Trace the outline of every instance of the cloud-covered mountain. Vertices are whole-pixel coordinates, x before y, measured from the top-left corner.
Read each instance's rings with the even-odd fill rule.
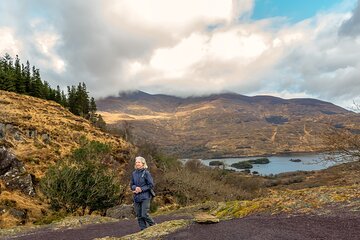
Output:
[[[110,97],[97,101],[98,109],[108,124],[122,128],[126,121],[139,141],[146,141],[154,143],[166,152],[183,157],[223,157],[253,155],[263,155],[293,152],[311,152],[324,150],[323,135],[334,130],[348,130],[354,133],[360,133],[360,116],[333,104],[315,99],[285,99],[269,96],[258,96],[250,97],[233,93],[220,94],[201,97],[180,98],[166,95],[153,95],[141,92],[120,95],[119,97]]]

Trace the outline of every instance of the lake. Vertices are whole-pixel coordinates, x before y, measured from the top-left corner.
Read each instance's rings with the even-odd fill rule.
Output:
[[[253,168],[250,169],[251,172],[256,171],[261,175],[265,175],[276,174],[285,172],[302,171],[306,171],[319,170],[327,168],[336,164],[331,161],[320,161],[324,158],[324,154],[291,154],[287,155],[272,156],[266,157],[271,161],[267,164],[253,164]],[[201,160],[202,164],[209,166],[210,161],[220,161],[224,163],[226,169],[232,169],[237,171],[241,171],[245,169],[237,169],[230,166],[231,164],[236,163],[240,161],[245,161],[259,158],[261,157],[245,157],[243,158],[233,158],[211,159],[207,159]],[[301,159],[301,162],[293,162],[289,159]]]

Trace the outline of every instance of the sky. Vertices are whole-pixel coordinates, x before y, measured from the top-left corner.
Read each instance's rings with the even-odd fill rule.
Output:
[[[360,0],[170,0],[51,0],[0,0],[0,54],[18,55],[23,63],[27,60],[40,69],[42,79],[48,81],[54,88],[58,85],[65,90],[67,85],[76,85],[80,82],[85,82],[91,95],[97,98],[116,95],[120,92],[140,90],[150,93],[160,93],[185,97],[190,96],[200,96],[225,92],[234,92],[250,96],[259,95],[270,95],[286,98],[315,98],[331,102],[346,108],[353,106],[353,101],[360,103]]]

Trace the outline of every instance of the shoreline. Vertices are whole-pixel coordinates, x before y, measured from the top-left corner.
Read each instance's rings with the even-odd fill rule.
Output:
[[[245,158],[262,158],[278,156],[297,155],[302,155],[321,154],[327,154],[326,152],[320,151],[307,152],[303,151],[305,152],[284,152],[271,154],[263,155],[238,155],[221,157],[217,157],[201,158],[196,158],[192,157],[186,158],[180,158],[177,160],[192,160],[196,159],[201,160],[217,160],[226,159]]]

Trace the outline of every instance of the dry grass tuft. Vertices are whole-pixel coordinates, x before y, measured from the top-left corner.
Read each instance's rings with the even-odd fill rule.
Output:
[[[29,197],[17,191],[13,192],[6,191],[2,191],[0,197],[0,203],[9,202],[15,203],[10,207],[15,209],[24,210],[27,212],[27,221],[32,222],[44,216],[48,208],[48,205],[35,198]],[[5,208],[5,213],[0,216],[0,224],[1,228],[6,228],[21,224],[22,221],[10,215],[8,211],[9,208]]]
[[[120,238],[113,237],[97,238],[97,240],[137,240],[156,239],[160,239],[166,235],[179,230],[191,224],[191,220],[173,220],[171,221],[167,221],[148,228],[140,232],[122,237]]]
[[[251,201],[234,201],[221,204],[219,208],[213,212],[219,218],[225,219],[248,216],[248,215],[256,213],[266,213],[275,214],[279,213],[296,214],[314,213],[320,210],[324,207],[328,205],[341,203],[345,205],[350,204],[353,209],[358,209],[360,206],[360,185],[327,187],[326,186],[307,189],[295,190],[272,190],[268,196],[255,199]]]

